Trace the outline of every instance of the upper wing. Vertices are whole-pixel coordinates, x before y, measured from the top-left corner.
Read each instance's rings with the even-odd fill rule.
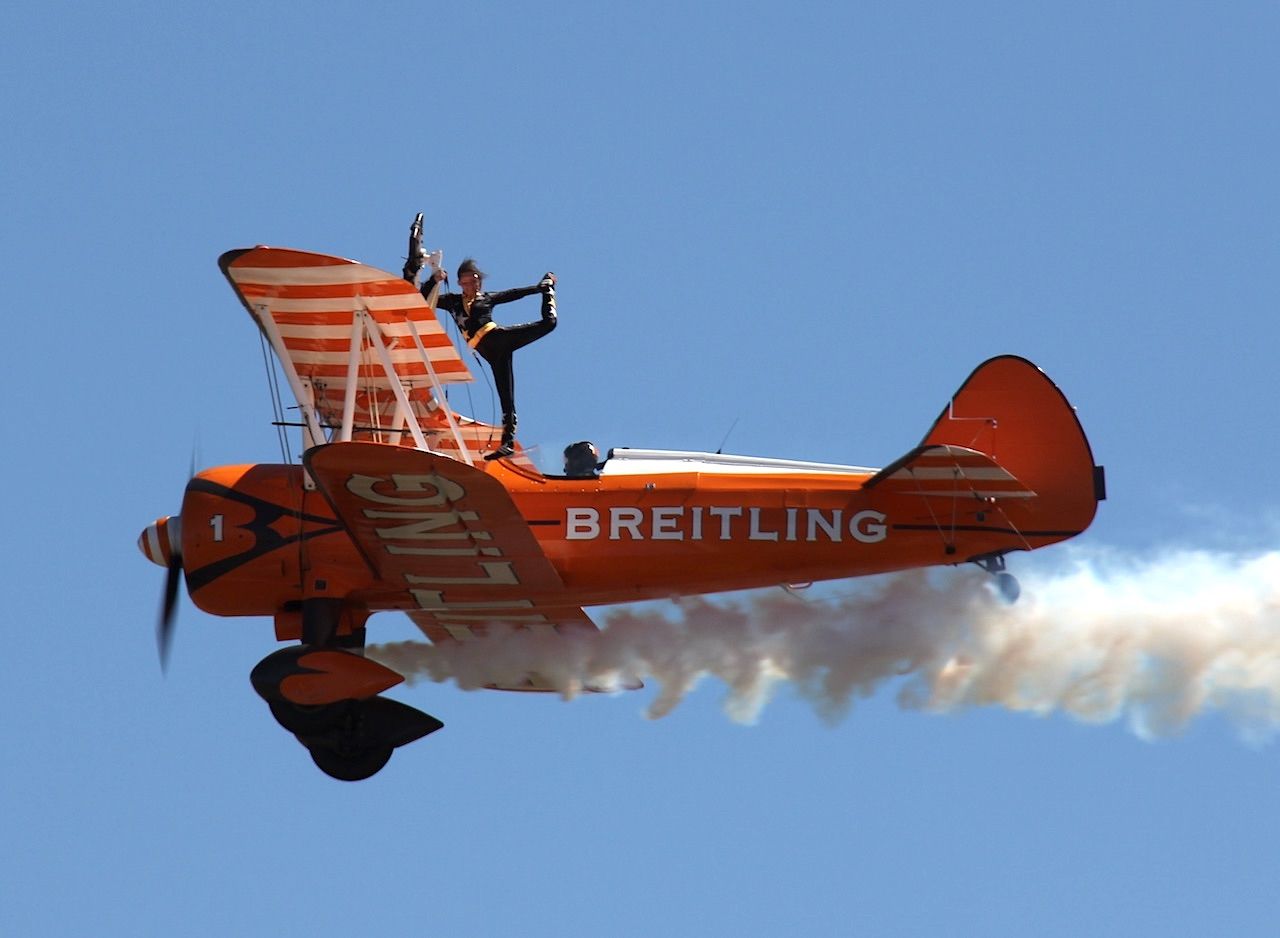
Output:
[[[301,251],[261,246],[225,253],[219,265],[242,301],[266,333],[281,360],[295,372],[311,401],[299,400],[304,407],[313,403],[323,427],[340,428],[349,407],[354,437],[410,442],[401,398],[393,386],[382,357],[383,350],[411,411],[426,433],[444,435],[447,422],[432,394],[432,375],[442,383],[474,380],[434,313],[414,286],[393,274],[343,258]]]
[[[431,447],[433,451],[465,461],[462,448],[470,455],[472,465],[476,464],[486,454],[497,448],[501,439],[502,427],[481,422],[468,417],[453,414],[457,434],[442,431],[431,438]],[[517,439],[512,456],[505,457],[507,462],[537,473],[537,467]],[[432,426],[440,427],[445,425],[446,419],[441,408]]]
[[[867,489],[875,488],[888,493],[951,498],[962,497],[995,498],[1031,498],[1036,494],[986,454],[957,445],[942,444],[919,446],[875,475],[863,485]]]

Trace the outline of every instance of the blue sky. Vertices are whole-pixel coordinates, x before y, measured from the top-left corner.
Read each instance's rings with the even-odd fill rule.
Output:
[[[517,358],[522,438],[552,454],[567,442],[715,450],[788,457],[881,466],[912,447],[971,368],[989,355],[1014,352],[1040,363],[1075,403],[1111,493],[1079,548],[1139,572],[1186,548],[1207,549],[1220,569],[1276,549],[1275,316],[1280,306],[1280,10],[1273,4],[585,4],[48,4],[0,12],[1,245],[9,276],[9,458],[3,461],[10,638],[0,671],[11,702],[3,788],[0,931],[15,934],[779,934],[1265,935],[1275,932],[1280,780],[1275,746],[1210,709],[1173,736],[1146,741],[1122,718],[1099,724],[988,705],[935,714],[900,707],[889,684],[832,725],[784,686],[751,727],[725,717],[723,684],[708,679],[667,718],[644,719],[655,690],[568,702],[420,684],[395,694],[447,723],[359,786],[329,781],[273,722],[248,685],[248,669],[275,646],[267,620],[219,620],[184,605],[167,679],[156,665],[154,622],[164,576],[132,544],[147,522],[177,510],[193,450],[202,465],[279,459],[257,334],[215,266],[223,250],[263,243],[329,252],[398,270],[411,215],[426,211],[428,246],[478,258],[498,287],[558,272],[561,328]],[[1078,553],[1061,547],[1014,564],[1050,582]],[[454,404],[487,420],[496,406],[482,381]],[[408,624],[374,621],[376,640],[410,637]],[[1234,581],[1206,576],[1207,596]]]

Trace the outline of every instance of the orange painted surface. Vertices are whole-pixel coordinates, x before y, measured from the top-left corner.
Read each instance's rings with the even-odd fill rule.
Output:
[[[998,552],[1033,549],[1067,539],[1087,527],[1096,509],[1092,456],[1071,408],[1041,372],[1019,359],[998,359],[972,377],[924,440],[926,448],[874,475],[833,472],[678,472],[571,479],[546,477],[493,461],[474,469],[445,456],[389,445],[355,442],[316,447],[307,460],[318,489],[306,492],[299,466],[231,466],[200,473],[188,489],[182,516],[183,546],[190,592],[200,608],[222,615],[273,614],[312,596],[344,598],[365,609],[413,609],[440,626],[488,621],[555,622],[544,610],[847,577],[964,561]]]
[[[438,381],[469,380],[468,367],[415,287],[392,273],[330,255],[262,246],[224,253],[219,264],[232,287],[315,402],[319,423],[341,427],[348,408],[352,442],[313,447],[305,456],[312,489],[298,466],[228,466],[205,471],[191,481],[176,525],[163,519],[144,531],[141,547],[153,562],[167,562],[161,541],[180,532],[183,566],[192,598],[203,610],[224,615],[273,615],[280,639],[298,637],[304,599],[342,599],[342,635],[359,626],[370,611],[404,608],[432,639],[476,635],[495,620],[554,629],[590,626],[582,606],[865,575],[968,560],[1045,546],[1081,533],[1095,516],[1101,477],[1073,409],[1055,385],[1030,362],[1011,356],[994,358],[975,369],[916,448],[884,469],[867,471],[676,454],[635,454],[615,460],[598,479],[543,477],[521,455],[495,463],[477,460],[494,445],[496,429],[459,417],[459,444],[431,387],[423,350]],[[397,409],[411,411],[433,453],[418,451]],[[458,460],[461,445],[477,462],[473,468]]]
[[[284,698],[296,704],[307,706],[325,705],[348,699],[363,699],[372,697],[402,682],[403,676],[382,665],[358,655],[336,650],[315,650],[297,657],[295,673],[286,676],[279,682],[279,691]]]

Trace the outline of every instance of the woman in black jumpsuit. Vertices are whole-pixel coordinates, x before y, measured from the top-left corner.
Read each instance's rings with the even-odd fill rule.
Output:
[[[512,455],[517,416],[514,403],[514,379],[512,360],[514,352],[551,332],[557,324],[554,286],[557,278],[548,272],[537,285],[494,292],[482,292],[483,273],[470,257],[460,264],[457,273],[461,294],[441,293],[435,305],[451,314],[468,342],[490,365],[503,415],[503,431],[499,448],[484,458],[491,459]],[[541,317],[539,321],[513,326],[501,326],[493,322],[493,307],[536,293],[542,293]],[[421,291],[428,299],[436,281],[444,279],[445,272],[438,270],[422,286]]]

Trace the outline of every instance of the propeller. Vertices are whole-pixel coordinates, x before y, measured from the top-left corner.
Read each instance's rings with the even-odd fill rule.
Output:
[[[166,668],[171,644],[179,590],[183,573],[180,518],[173,516],[159,519],[144,530],[139,539],[139,546],[143,554],[155,564],[166,567],[167,573],[162,605],[157,627],[157,643],[162,670]]]
[[[157,643],[162,671],[166,670],[172,639],[179,589],[183,572],[181,549],[171,554],[167,571],[163,604],[157,627]]]
[[[157,646],[162,672],[166,672],[174,630],[179,591],[183,575],[182,532],[180,516],[168,516],[158,520],[145,530],[139,540],[139,545],[147,558],[167,569],[162,606],[157,625]],[[198,441],[193,444],[188,471],[188,480],[195,477],[199,446]]]

